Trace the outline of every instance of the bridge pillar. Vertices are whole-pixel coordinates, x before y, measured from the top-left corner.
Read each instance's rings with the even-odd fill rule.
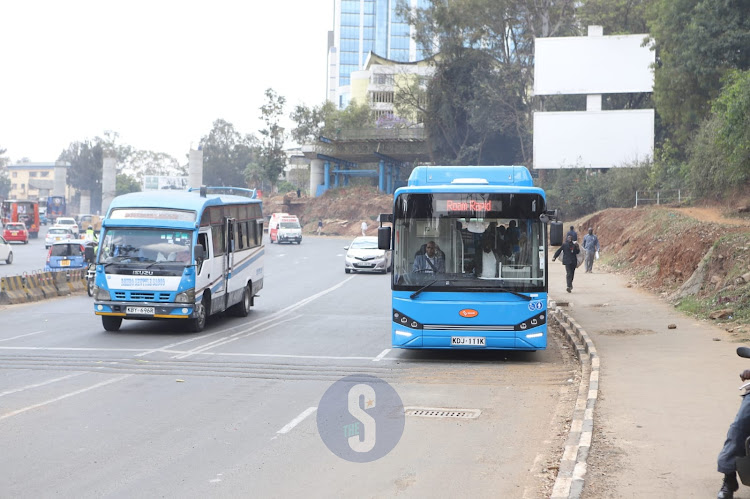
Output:
[[[385,190],[385,178],[384,180],[385,172],[385,167],[384,160],[381,159],[379,162],[379,171],[378,188],[380,192],[384,192]]]
[[[348,175],[344,175],[343,180],[343,185],[346,187],[348,187],[349,183],[349,179],[350,175],[346,174]],[[343,166],[343,169],[347,171],[349,170],[349,166],[348,165],[344,165],[346,166]]]
[[[325,161],[324,166],[324,187],[326,191],[330,188],[330,163],[329,161]]]
[[[317,159],[312,159],[310,166],[310,188],[309,192],[316,196],[317,196],[318,187],[323,183],[323,175],[324,171],[323,164],[323,160]]]
[[[335,170],[339,170],[341,169],[340,165],[336,164],[334,164],[334,187],[339,187],[339,182],[340,182],[339,178],[341,174],[336,172]]]
[[[392,194],[393,192],[393,166],[392,164],[388,164],[387,179],[387,194]]]

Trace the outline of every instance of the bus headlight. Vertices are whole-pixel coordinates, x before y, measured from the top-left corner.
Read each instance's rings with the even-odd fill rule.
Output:
[[[108,290],[98,287],[96,289],[95,295],[95,299],[99,301],[110,301],[111,298]]]
[[[175,303],[188,303],[193,304],[195,301],[195,290],[192,288],[182,293],[178,293],[175,298]]]

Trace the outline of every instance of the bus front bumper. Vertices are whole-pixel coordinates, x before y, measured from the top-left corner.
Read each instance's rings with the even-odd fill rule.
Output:
[[[171,318],[192,318],[194,313],[194,308],[193,304],[183,303],[165,303],[143,302],[98,301],[97,301],[94,304],[94,310],[96,315],[118,316],[128,319]]]
[[[547,332],[546,325],[524,331],[491,331],[475,330],[470,332],[466,331],[434,330],[420,330],[394,325],[392,329],[392,344],[393,348],[416,349],[457,349],[470,350],[497,349],[520,350],[542,350],[547,348]]]

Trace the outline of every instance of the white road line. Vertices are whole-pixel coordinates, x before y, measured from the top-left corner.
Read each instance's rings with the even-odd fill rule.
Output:
[[[44,329],[43,331],[39,331],[20,335],[14,337],[8,338],[0,339],[0,342],[13,340],[16,339],[24,337],[42,333],[45,332]]]
[[[0,421],[30,410],[31,410],[56,402],[91,390],[117,382],[132,376],[132,374],[129,374],[98,383],[89,387],[65,394],[49,400],[0,415]]]
[[[136,348],[97,348],[75,347],[12,347],[0,346],[0,350],[13,350],[18,351],[23,350],[46,351],[76,351],[99,352],[143,352],[142,348],[134,349]]]
[[[20,392],[25,390],[34,388],[42,386],[67,379],[85,374],[84,372],[69,375],[54,379],[49,380],[35,384],[29,385],[15,389],[3,392],[0,392],[0,397]]]
[[[300,423],[308,416],[317,410],[317,407],[310,407],[304,411],[298,416],[285,426],[276,433],[279,434],[285,434],[292,430],[296,426]]]
[[[392,349],[384,349],[379,355],[373,359],[371,359],[375,362],[378,362],[382,360],[391,350]]]
[[[227,330],[221,330],[216,332],[203,335],[170,344],[164,346],[159,348],[146,351],[135,355],[135,357],[139,357],[147,355],[158,352],[162,352],[171,348],[177,346],[197,340],[205,338],[219,334]]]
[[[241,353],[223,352],[200,352],[204,355],[225,356],[236,356],[276,358],[310,359],[315,360],[371,360],[371,357],[349,356],[351,357],[337,356],[326,356],[304,355],[276,354]]]
[[[260,323],[255,324],[224,339],[217,340],[213,341],[189,351],[182,355],[173,357],[172,358],[180,359],[188,357],[195,354],[225,343],[225,341],[236,337],[241,337],[248,332],[255,331],[259,328],[282,317],[295,310],[341,287],[355,277],[353,276],[345,279],[339,283],[327,289],[303,299],[296,303],[278,311],[273,313]]]
[[[182,359],[194,355],[203,353],[207,350],[227,344],[236,340],[248,337],[275,327],[280,324],[295,320],[301,316],[294,316],[284,320],[275,321],[271,319],[262,322],[258,324],[248,332],[237,333],[229,337],[209,343],[203,347],[200,347],[179,355],[171,357],[177,359]],[[274,322],[263,329],[259,327],[270,323],[268,322]]]

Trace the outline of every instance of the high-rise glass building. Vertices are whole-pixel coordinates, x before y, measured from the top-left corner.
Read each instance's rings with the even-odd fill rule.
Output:
[[[334,31],[329,33],[327,98],[341,108],[348,106],[350,95],[351,73],[363,69],[368,53],[373,52],[379,56],[398,62],[414,62],[423,59],[422,50],[418,47],[412,36],[413,28],[396,12],[398,3],[404,3],[412,8],[425,8],[429,0],[334,0]]]

